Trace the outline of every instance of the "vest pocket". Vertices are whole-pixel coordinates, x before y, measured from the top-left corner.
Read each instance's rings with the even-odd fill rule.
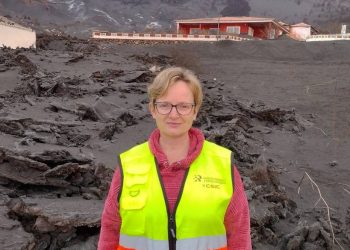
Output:
[[[149,175],[147,174],[139,174],[125,172],[125,177],[124,179],[125,181],[122,193],[123,199],[122,197],[120,205],[122,209],[129,210],[136,210],[144,208],[147,202],[147,195],[148,191],[147,190],[147,186]]]
[[[129,210],[137,210],[141,209],[145,207],[147,201],[147,197],[145,194],[145,192],[141,192],[140,190],[131,190],[131,191],[127,193],[121,202],[120,206],[121,206],[122,209]],[[130,195],[130,193],[138,193],[138,195],[133,197],[133,196]]]

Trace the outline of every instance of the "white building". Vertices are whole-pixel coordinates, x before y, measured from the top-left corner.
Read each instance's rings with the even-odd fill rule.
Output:
[[[305,40],[310,36],[318,33],[318,32],[315,28],[308,24],[304,23],[297,23],[299,24],[290,25],[290,27],[289,31],[292,36],[300,40]]]
[[[13,49],[20,48],[36,48],[36,34],[34,30],[25,27],[13,22],[8,19],[4,17],[0,16],[0,47],[5,47],[3,46],[9,47]]]

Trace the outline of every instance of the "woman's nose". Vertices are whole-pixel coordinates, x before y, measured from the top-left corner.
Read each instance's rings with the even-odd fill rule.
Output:
[[[175,117],[179,116],[179,115],[175,106],[173,106],[169,114],[170,117]]]

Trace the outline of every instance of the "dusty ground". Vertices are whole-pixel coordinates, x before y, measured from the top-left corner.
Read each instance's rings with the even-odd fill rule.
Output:
[[[228,42],[210,43],[138,45],[128,44],[98,43],[62,38],[41,37],[36,51],[22,50],[0,50],[0,205],[0,249],[95,249],[98,236],[101,210],[118,153],[147,138],[154,125],[147,111],[146,85],[160,68],[170,65],[186,66],[197,72],[204,86],[206,96],[201,115],[195,125],[203,130],[208,139],[229,147],[235,153],[238,166],[244,181],[251,209],[252,237],[255,249],[350,249],[350,188],[348,163],[350,159],[350,116],[348,112],[350,105],[350,43],[299,43],[287,40],[232,43]],[[321,200],[316,186],[311,186],[311,180],[315,182],[329,208],[332,228],[329,223],[326,204]],[[333,232],[337,239],[333,245]]]

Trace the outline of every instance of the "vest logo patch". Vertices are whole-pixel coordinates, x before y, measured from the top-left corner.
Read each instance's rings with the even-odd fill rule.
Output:
[[[200,175],[195,175],[194,177],[194,181],[197,182],[201,182],[202,180],[202,176]]]
[[[220,189],[221,185],[226,183],[224,179],[215,178],[211,177],[205,177],[201,175],[195,175],[194,178],[194,182],[199,182],[201,183],[203,188],[218,189]]]

